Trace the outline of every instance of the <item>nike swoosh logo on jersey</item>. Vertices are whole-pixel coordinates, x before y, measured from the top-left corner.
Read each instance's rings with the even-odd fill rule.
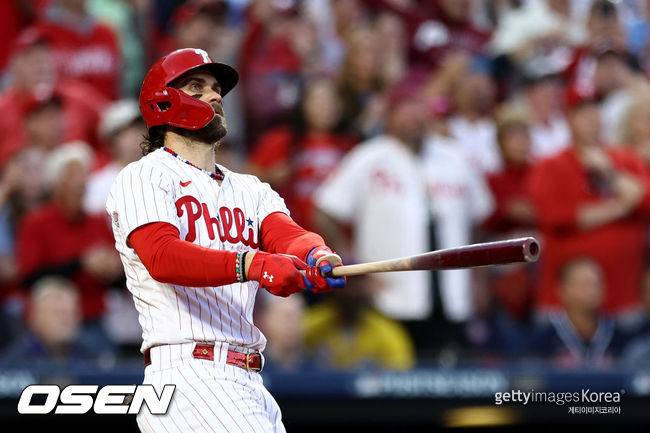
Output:
[[[185,187],[192,183],[191,179],[190,181],[185,181],[187,182],[180,181],[180,185],[183,187]]]

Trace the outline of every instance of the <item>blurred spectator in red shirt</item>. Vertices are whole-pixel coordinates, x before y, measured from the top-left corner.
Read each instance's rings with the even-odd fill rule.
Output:
[[[290,126],[275,128],[262,135],[254,147],[250,157],[250,165],[247,171],[258,176],[262,181],[269,182],[276,189],[281,191],[293,218],[303,227],[314,230],[316,226],[314,221],[312,196],[317,188],[338,165],[345,153],[358,141],[357,137],[339,132],[342,116],[342,107],[334,83],[329,78],[317,78],[307,83],[302,93],[297,120]]]
[[[90,143],[97,153],[98,163],[104,160],[105,154],[97,136],[97,127],[100,112],[105,104],[105,98],[91,87],[81,82],[59,78],[54,67],[50,45],[38,29],[32,27],[23,31],[14,43],[9,70],[9,84],[0,95],[0,168],[4,165],[10,157],[20,151],[27,143],[24,119],[26,112],[34,105],[34,101],[46,100],[55,95],[61,99],[63,111],[63,141],[81,140]]]
[[[503,165],[502,169],[488,176],[487,180],[495,201],[495,210],[484,222],[484,227],[492,232],[507,233],[514,231],[529,230],[533,228],[535,221],[535,214],[525,189],[525,180],[530,171],[532,158],[531,151],[530,117],[524,108],[512,104],[502,106],[496,115],[496,133]]]
[[[538,305],[542,310],[558,307],[556,280],[560,267],[572,257],[588,254],[603,266],[607,289],[604,301],[605,312],[622,313],[638,306],[638,295],[645,255],[645,242],[648,225],[647,218],[650,211],[650,181],[647,168],[635,152],[628,149],[613,149],[605,146],[601,139],[600,108],[589,95],[581,95],[571,88],[568,94],[569,113],[568,118],[573,142],[570,148],[535,165],[530,176],[528,188],[536,210],[544,253],[540,262]]]
[[[536,218],[534,209],[525,189],[525,181],[530,172],[532,156],[531,151],[530,117],[524,107],[511,103],[502,106],[496,113],[496,132],[504,168],[499,171],[489,175],[487,181],[495,201],[495,211],[482,223],[490,237],[503,238],[512,238],[532,235]],[[529,318],[534,298],[535,265],[514,265],[498,267],[489,270],[490,286],[502,309],[506,311],[511,319],[524,322]]]
[[[483,49],[490,38],[490,33],[482,29],[477,28],[471,21],[472,13],[472,0],[430,0],[418,1],[364,0],[367,5],[374,9],[379,8],[387,9],[401,17],[406,27],[409,43],[409,62],[412,67],[419,69],[430,70],[437,67],[442,60],[449,54],[460,51],[475,55],[481,54]]]
[[[92,156],[90,149],[84,143],[72,143],[61,146],[48,159],[45,166],[45,172],[52,189],[52,196],[49,202],[26,215],[20,225],[17,236],[17,255],[20,274],[23,278],[25,286],[29,286],[42,277],[48,275],[56,275],[68,277],[77,285],[81,294],[83,316],[86,321],[97,321],[104,311],[104,293],[110,284],[122,276],[121,262],[114,248],[114,239],[104,216],[89,216],[83,210],[82,201]]]
[[[315,28],[309,29],[304,26],[305,17],[300,14],[300,9],[294,0],[285,1],[271,0],[253,0],[249,6],[247,12],[248,28],[241,51],[239,70],[242,88],[246,119],[247,140],[254,143],[264,131],[279,124],[287,124],[298,101],[303,69],[308,64],[303,57],[305,48],[318,49],[315,40],[304,43],[305,38],[316,37]]]
[[[60,74],[65,77],[81,80],[90,85],[107,98],[113,100],[118,98],[120,93],[122,60],[118,39],[114,31],[106,25],[98,22],[86,11],[86,0],[52,0],[51,4],[41,15],[36,25],[42,33],[44,38],[51,44],[53,52],[53,59]]]
[[[151,0],[118,1],[110,0],[89,0],[87,4],[88,13],[111,28],[116,35],[121,55],[121,64],[118,94],[125,97],[138,95],[146,71],[145,68],[159,58],[156,52],[147,46],[152,37],[153,9],[157,7],[159,2]]]
[[[0,3],[0,38],[3,42],[0,46],[0,71],[3,71],[7,65],[11,54],[11,44],[7,42],[15,39],[23,28],[29,24],[35,18],[35,12],[34,5],[26,1],[4,1]]]
[[[117,99],[120,93],[122,60],[118,38],[114,31],[106,25],[98,22],[86,11],[86,0],[53,0],[48,8],[44,11],[36,25],[42,33],[44,38],[51,44],[54,61],[59,73],[64,77],[80,80],[88,84],[109,99]]]

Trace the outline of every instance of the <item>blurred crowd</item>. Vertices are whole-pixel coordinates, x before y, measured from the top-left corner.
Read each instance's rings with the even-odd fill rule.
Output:
[[[104,208],[110,186],[120,169],[141,156],[140,144],[146,131],[136,101],[145,70],[158,58],[179,47],[201,48],[217,61],[235,66],[241,83],[223,100],[229,128],[216,159],[230,169],[254,174],[283,195],[294,219],[306,228],[320,233],[346,263],[379,260],[478,242],[534,235],[542,246],[538,263],[455,271],[389,273],[350,278],[347,289],[280,299],[260,292],[256,320],[269,341],[266,352],[267,368],[406,369],[429,363],[448,366],[466,363],[488,365],[529,360],[560,368],[639,368],[650,364],[650,0],[2,0],[0,6],[0,149],[0,361],[19,362],[30,360],[110,359],[139,356],[140,329]]]

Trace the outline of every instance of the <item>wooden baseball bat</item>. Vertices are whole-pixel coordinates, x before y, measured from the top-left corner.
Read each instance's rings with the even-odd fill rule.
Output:
[[[417,270],[447,270],[530,262],[535,262],[539,258],[540,246],[536,239],[532,237],[521,238],[482,243],[433,251],[417,255],[387,260],[334,267],[330,276],[336,277],[360,275],[370,273]]]

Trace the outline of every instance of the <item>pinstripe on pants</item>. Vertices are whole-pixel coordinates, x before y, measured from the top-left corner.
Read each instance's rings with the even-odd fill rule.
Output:
[[[264,386],[260,374],[225,364],[227,345],[216,343],[215,348],[215,361],[194,359],[191,354],[195,343],[158,346],[151,349],[151,364],[145,370],[144,383],[153,385],[160,396],[164,384],[176,384],[176,389],[167,415],[151,415],[145,404],[136,419],[142,433],[226,432],[231,433],[285,433],[279,407],[274,399]]]

